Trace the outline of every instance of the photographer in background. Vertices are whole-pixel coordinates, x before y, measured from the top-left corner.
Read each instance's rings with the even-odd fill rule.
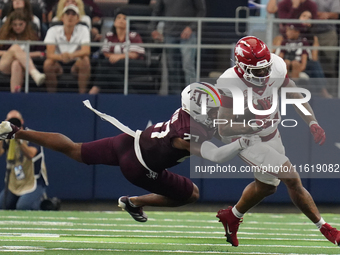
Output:
[[[6,152],[7,158],[7,169],[5,179],[5,187],[0,194],[0,209],[35,210],[40,210],[42,201],[46,206],[46,200],[50,201],[46,195],[46,187],[48,183],[47,175],[44,157],[43,147],[29,143],[23,140],[14,139],[12,140],[8,140],[0,141],[0,156]],[[16,110],[11,110],[7,115],[6,120],[23,129],[24,120],[23,119],[21,113]],[[49,209],[53,209],[50,206]]]

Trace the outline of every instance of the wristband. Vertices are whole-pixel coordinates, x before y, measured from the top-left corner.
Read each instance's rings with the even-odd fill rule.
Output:
[[[312,121],[309,123],[309,127],[310,127],[314,124],[315,124],[319,125],[317,121]]]

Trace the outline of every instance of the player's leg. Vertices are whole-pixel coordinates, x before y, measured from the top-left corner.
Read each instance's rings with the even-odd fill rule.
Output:
[[[25,140],[42,146],[62,153],[79,162],[83,162],[81,155],[81,143],[74,143],[71,139],[64,135],[59,133],[55,133],[43,132],[28,130],[20,130],[15,133],[15,138]]]
[[[238,246],[239,242],[237,237],[237,233],[240,223],[242,222],[243,216],[247,211],[260,202],[266,197],[276,192],[276,187],[279,185],[280,181],[276,176],[266,172],[254,172],[255,181],[249,184],[244,190],[239,200],[235,206],[219,210],[217,216],[225,228],[227,240],[229,242],[234,246]],[[288,160],[287,157],[277,152],[277,151],[267,144],[261,143],[258,144],[240,152],[240,156],[244,161],[253,166],[279,166]]]
[[[131,202],[135,205],[140,207],[147,206],[171,207],[176,207],[195,202],[199,199],[199,190],[197,186],[193,183],[193,189],[192,194],[188,199],[184,201],[180,200],[176,200],[172,198],[165,196],[153,193],[140,196],[131,197],[129,198]]]
[[[196,185],[189,179],[183,176],[164,170],[158,172],[154,172],[151,174],[149,170],[142,166],[136,156],[136,155],[133,145],[130,150],[126,150],[124,154],[119,155],[119,160],[122,173],[129,182],[152,193],[150,194],[130,198],[126,196],[121,197],[118,202],[119,206],[127,211],[136,221],[143,222],[147,221],[147,217],[143,211],[143,206],[165,206],[172,207],[179,206],[194,202],[199,198],[199,191]]]
[[[238,212],[244,214],[250,209],[259,203],[266,197],[275,193],[277,188],[276,186],[267,184],[262,182],[257,179],[255,179],[255,181],[251,183],[244,189],[240,199],[234,207],[236,208]]]
[[[276,185],[270,185],[255,179],[255,181],[246,186],[239,200],[234,207],[230,206],[229,208],[219,210],[216,216],[223,225],[226,232],[227,242],[231,243],[234,246],[238,246],[239,242],[237,236],[237,232],[240,224],[243,220],[243,215],[250,209],[262,201],[266,197],[276,192]]]
[[[137,221],[142,222],[146,222],[148,218],[146,214],[144,213],[143,208],[145,206],[173,207],[177,207],[197,201],[199,197],[199,190],[197,186],[193,183],[193,189],[192,194],[189,198],[184,200],[180,200],[166,196],[154,193],[144,195],[140,196],[135,196],[131,197],[125,196],[120,197],[118,201],[118,206],[125,210]]]
[[[279,175],[281,180],[286,186],[290,197],[293,203],[316,225],[324,236],[330,241],[335,244],[340,245],[340,231],[332,227],[327,223],[324,220],[321,216],[317,207],[311,195],[303,186],[299,175],[290,162],[291,161],[287,161],[283,166],[287,169],[292,169],[288,172],[285,172]]]
[[[320,214],[316,206],[312,197],[308,191],[303,187],[301,180],[298,173],[294,169],[294,168],[289,160],[282,165],[288,169],[292,170],[288,173],[284,173],[285,176],[279,178],[286,186],[290,197],[293,203],[314,223],[317,223],[321,218]]]

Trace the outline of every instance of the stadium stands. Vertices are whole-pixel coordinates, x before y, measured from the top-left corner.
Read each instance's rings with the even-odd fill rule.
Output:
[[[203,78],[210,77],[215,78],[233,64],[232,50],[235,42],[241,37],[235,29],[237,22],[222,20],[227,17],[235,18],[230,10],[227,14],[220,10],[225,8],[216,8],[216,1],[207,2],[207,17],[221,17],[221,21],[214,20],[202,21],[201,44],[197,46],[201,48],[197,61],[197,65],[200,69],[199,76]],[[163,49],[169,47],[155,42],[151,39],[148,24],[151,21],[138,20],[130,20],[131,25],[129,30],[138,32],[147,46],[143,46],[146,51],[145,57],[146,67],[137,71],[129,70],[128,82],[129,88],[128,93],[159,93],[161,87],[167,86],[166,75],[167,73]],[[137,4],[133,1],[97,1],[96,3],[102,11],[103,16],[100,28],[102,37],[105,38],[105,33],[110,30],[113,24],[113,18],[118,9],[122,9],[128,12],[130,16],[144,17],[145,16],[151,16],[152,8],[155,1],[151,1],[150,5],[144,4]],[[69,74],[65,74],[60,77],[59,84],[59,92],[77,92],[76,78]],[[266,34],[266,38],[260,38],[265,40],[270,48],[271,44],[270,39],[275,34],[270,30],[273,24],[279,23],[269,17],[259,17],[256,20],[252,19],[252,23],[258,23],[259,26],[267,27]],[[92,51],[91,66],[91,78],[88,86],[89,90],[93,85],[95,80],[95,71],[100,61],[100,51]],[[329,91],[335,98],[338,94],[338,78],[333,79],[327,79]],[[9,91],[9,77],[0,73],[1,84],[0,85],[0,91]],[[309,88],[313,88],[313,79],[301,79],[297,81],[299,85]],[[37,88],[32,81],[29,81],[29,91],[34,92],[46,90],[44,86]],[[244,26],[245,21],[240,19],[238,27],[240,30],[253,31]],[[43,59],[38,59],[34,61],[38,69],[42,72]],[[34,6],[33,10],[34,14],[40,17],[42,12]],[[93,48],[99,48],[103,43],[92,43]],[[102,92],[112,93],[116,92],[109,90]],[[241,14],[239,18],[249,18],[242,16]],[[88,7],[85,11],[89,12]],[[159,30],[163,29],[160,25]],[[251,28],[252,24],[248,24]],[[164,47],[160,48],[160,44]]]

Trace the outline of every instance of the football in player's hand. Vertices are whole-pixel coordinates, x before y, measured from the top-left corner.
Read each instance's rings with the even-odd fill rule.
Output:
[[[244,115],[236,115],[235,120],[235,122],[242,122],[242,124],[245,119],[246,124],[249,120],[253,120],[257,118],[256,117],[255,114],[250,111],[248,107],[246,107],[244,111]],[[263,110],[263,108],[261,104],[257,104],[256,106],[254,103],[254,108],[256,108],[258,110]]]
[[[254,114],[250,111],[248,107],[246,107],[244,111],[244,115],[236,115],[235,120],[235,122],[240,122],[242,123],[245,119],[246,124],[249,120],[254,119],[255,119],[255,114]]]

